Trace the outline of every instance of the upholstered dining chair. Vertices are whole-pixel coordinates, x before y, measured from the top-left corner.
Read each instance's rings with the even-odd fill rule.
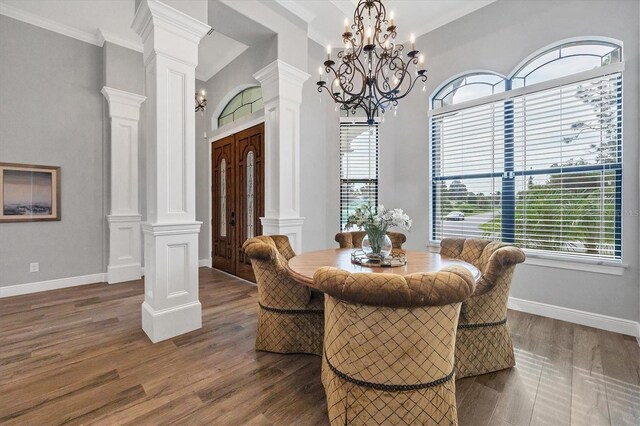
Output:
[[[423,273],[404,276],[391,274],[353,273],[330,267],[320,268],[314,275],[314,285],[325,293],[325,323],[324,354],[322,362],[322,381],[326,395],[330,425],[433,424],[457,424],[457,410],[455,400],[454,354],[456,330],[461,303],[471,295],[475,287],[475,281],[467,268],[452,266],[433,273]]]
[[[340,232],[335,235],[335,241],[339,243],[340,248],[362,248],[362,241],[366,235],[366,231],[352,231],[350,232]],[[402,249],[402,244],[406,242],[406,237],[404,233],[391,232],[387,233],[392,243],[392,247],[395,249]]]
[[[255,346],[256,350],[280,353],[307,353],[321,355],[324,326],[323,309],[323,295],[318,292],[312,292],[310,288],[290,278],[285,268],[287,263],[295,254],[286,235],[272,235],[270,236],[260,236],[247,240],[242,247],[250,259],[257,281],[259,310]]]
[[[474,265],[481,271],[482,275],[472,296],[462,304],[456,342],[456,377],[460,378],[488,373],[512,367],[515,363],[512,341],[507,321],[507,305],[515,266],[525,261],[525,254],[521,249],[501,242],[478,239],[445,238],[441,242],[441,255],[463,260]]]

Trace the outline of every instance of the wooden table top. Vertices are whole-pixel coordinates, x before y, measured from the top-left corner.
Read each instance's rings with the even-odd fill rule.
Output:
[[[435,272],[447,266],[457,265],[467,268],[472,274],[477,282],[481,275],[477,268],[470,264],[461,260],[444,257],[437,253],[406,250],[407,264],[400,267],[369,267],[351,263],[351,253],[357,249],[349,248],[347,249],[332,249],[303,253],[290,259],[287,266],[287,271],[292,278],[309,286],[313,287],[313,274],[320,268],[324,266],[331,266],[351,272],[363,272],[388,273],[402,275],[424,272]]]

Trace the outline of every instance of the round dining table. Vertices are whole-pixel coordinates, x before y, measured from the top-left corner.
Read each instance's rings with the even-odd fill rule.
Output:
[[[339,248],[302,253],[290,259],[286,267],[287,271],[292,278],[311,287],[315,287],[313,280],[314,273],[321,267],[330,266],[352,272],[362,272],[385,273],[404,275],[415,273],[435,272],[447,266],[462,266],[469,270],[476,281],[480,279],[481,273],[475,266],[461,260],[445,257],[437,253],[425,252],[410,250],[405,250],[407,263],[403,266],[393,267],[370,266],[352,263],[350,254],[359,249],[349,248]]]

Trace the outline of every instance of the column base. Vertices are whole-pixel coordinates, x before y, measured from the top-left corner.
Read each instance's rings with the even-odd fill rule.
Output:
[[[301,240],[302,234],[302,228],[304,220],[304,217],[290,218],[278,218],[260,217],[263,228],[263,233],[266,235],[286,235],[289,239],[291,245],[296,253],[301,253],[302,249],[302,244]]]
[[[202,311],[200,301],[196,301],[185,305],[178,306],[156,312],[150,305],[145,302],[142,305],[142,328],[152,342],[155,343],[198,329],[202,327],[201,313]]]
[[[143,223],[145,257],[145,300],[142,306],[142,318],[143,328],[153,343],[174,337],[201,327],[201,307],[198,297],[198,233],[202,222],[184,222],[180,223]]]
[[[142,267],[140,263],[130,263],[132,264],[120,265],[108,265],[107,272],[107,282],[110,284],[136,280],[140,279],[142,276]]]
[[[141,270],[141,259],[140,224],[141,216],[138,214],[119,214],[115,215],[108,215],[107,220],[109,227],[109,262],[107,270],[107,280],[109,284],[122,282],[140,279],[142,275]]]

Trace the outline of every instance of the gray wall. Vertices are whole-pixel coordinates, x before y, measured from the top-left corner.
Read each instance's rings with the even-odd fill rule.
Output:
[[[607,275],[580,271],[525,265],[518,267],[514,280],[512,297],[633,320],[639,320],[639,225],[637,215],[631,214],[638,211],[638,176],[639,154],[638,150],[639,38],[639,2],[635,0],[610,0],[604,1],[556,0],[500,0],[495,3],[420,37],[417,44],[426,54],[429,71],[428,94],[413,93],[401,104],[397,119],[388,121],[390,126],[395,126],[395,199],[414,219],[414,228],[408,238],[407,248],[424,249],[429,237],[428,203],[429,191],[428,95],[440,84],[456,74],[472,70],[487,69],[507,75],[525,58],[537,50],[562,39],[580,36],[607,36],[623,41],[626,70],[624,74],[624,183],[624,209],[631,213],[623,218],[623,262],[629,265],[622,276]]]
[[[23,283],[104,272],[104,230],[106,226],[103,207],[104,194],[103,159],[103,97],[100,93],[103,81],[102,50],[95,46],[2,16],[0,18],[0,161],[7,162],[61,166],[61,205],[62,221],[0,224],[0,287]],[[29,262],[40,262],[40,273],[29,273]]]
[[[301,216],[305,218],[303,226],[302,241],[303,252],[324,249],[333,245],[333,236],[337,230],[339,223],[339,175],[333,172],[340,169],[336,159],[339,151],[339,117],[325,92],[321,94],[317,92],[318,67],[326,58],[325,49],[309,39],[309,55],[307,63],[307,71],[311,76],[303,85],[303,100],[301,105],[300,130],[301,134],[300,147],[300,185],[301,195],[300,202]]]
[[[208,183],[209,179],[209,172],[206,161],[210,161],[206,134],[208,127],[207,122],[210,108],[209,106],[206,111],[196,113],[195,118],[196,174],[196,220],[201,221],[202,224],[199,236],[199,259],[209,259],[209,254],[208,241],[210,229],[209,208],[209,187]],[[195,84],[195,90],[199,93],[202,89],[206,89],[206,83],[196,79]],[[212,104],[208,100],[208,105]],[[209,98],[209,92],[206,97]]]
[[[104,82],[105,86],[137,94],[144,95],[145,89],[145,72],[142,53],[109,42],[105,42],[103,48]]]

